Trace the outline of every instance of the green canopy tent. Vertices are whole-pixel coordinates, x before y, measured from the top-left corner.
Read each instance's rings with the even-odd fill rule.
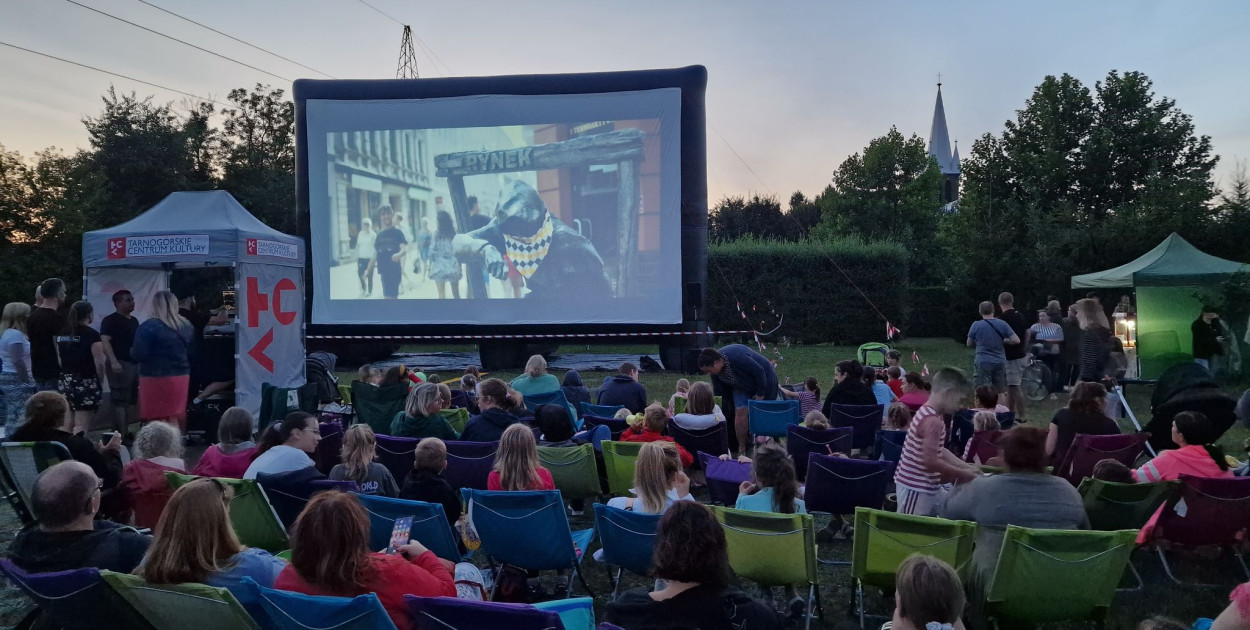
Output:
[[[1200,315],[1202,304],[1196,294],[1217,294],[1221,284],[1238,271],[1250,271],[1250,266],[1206,254],[1177,234],[1173,233],[1156,247],[1133,261],[1111,269],[1071,277],[1072,289],[1092,289],[1133,288],[1136,294],[1137,314],[1137,354],[1141,378],[1156,378],[1169,366],[1192,359],[1191,323]]]

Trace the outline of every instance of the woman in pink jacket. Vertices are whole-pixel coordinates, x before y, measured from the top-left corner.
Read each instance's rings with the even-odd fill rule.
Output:
[[[1199,412],[1181,412],[1174,417],[1171,438],[1180,448],[1163,452],[1140,468],[1133,471],[1135,482],[1143,483],[1177,480],[1181,474],[1202,477],[1233,477],[1232,473],[1220,447],[1207,443],[1211,436],[1212,427],[1205,415]],[[1139,534],[1138,542],[1143,544],[1148,538],[1164,506],[1161,506]]]

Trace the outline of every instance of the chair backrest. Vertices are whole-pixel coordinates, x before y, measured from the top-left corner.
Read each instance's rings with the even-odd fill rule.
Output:
[[[58,442],[3,442],[0,446],[0,466],[3,470],[6,484],[16,491],[24,506],[33,520],[31,497],[35,480],[42,471],[62,461],[68,461],[73,459],[66,447]]]
[[[318,404],[318,384],[309,382],[293,388],[275,386],[268,383],[261,383],[261,403],[258,421],[262,430],[276,419],[281,419],[291,412],[302,411],[309,413],[316,413]]]
[[[1143,528],[1160,506],[1177,493],[1181,484],[1177,481],[1170,481],[1151,483],[1117,483],[1086,477],[1078,488],[1092,529],[1106,531]]]
[[[471,416],[469,409],[452,407],[452,408],[442,410],[439,415],[445,418],[450,426],[455,430],[457,434],[463,433]]]
[[[453,408],[463,408],[467,410],[472,414],[477,407],[474,397],[467,391],[460,389],[453,389],[452,392],[451,404]]]
[[[907,432],[906,430],[883,430],[876,431],[874,443],[874,451],[879,459],[883,461],[888,461],[897,464],[901,458],[903,447]]]
[[[566,396],[562,390],[555,390],[553,391],[536,394],[527,394],[523,396],[525,406],[531,411],[535,411],[538,406],[546,404],[556,404],[564,406],[570,409],[572,414],[575,411],[569,403]],[[576,419],[571,416],[571,421]]]
[[[397,437],[386,435],[376,435],[376,460],[388,469],[397,483],[402,484],[408,473],[413,470],[415,459],[415,447],[421,439],[406,437]]]
[[[265,495],[284,527],[291,528],[297,518],[313,495],[326,489],[324,485],[320,487],[314,485],[314,481],[324,481],[324,477],[312,467],[306,469],[276,473],[261,473],[257,475],[256,481],[263,490]]]
[[[596,503],[593,507],[595,515],[595,529],[600,539],[603,551],[602,562],[620,567],[637,575],[647,576],[653,564],[653,553],[657,528],[661,515],[657,514],[644,514]]]
[[[1250,523],[1250,477],[1224,478],[1208,478],[1179,475],[1180,486],[1176,495],[1166,502],[1155,527],[1151,532],[1151,539],[1161,539],[1189,547],[1244,543]]]
[[[718,456],[703,452],[698,452],[698,458],[703,466],[710,499],[713,503],[718,503],[730,507],[735,506],[741,482],[751,479],[751,463],[739,463],[736,459],[721,460]]]
[[[688,453],[704,452],[716,455],[729,453],[727,422],[722,422],[708,428],[688,430],[680,427],[674,421],[670,420],[667,426],[667,433],[676,443],[684,448]]]
[[[1103,531],[1044,530],[1007,526],[994,575],[988,588],[985,606],[986,615],[1010,625],[1025,624],[1032,628],[1035,624],[1074,620],[1102,621],[1106,616],[1135,544],[1137,530]]]
[[[276,554],[289,548],[286,531],[257,481],[228,478],[218,478],[222,483],[232,487],[234,494],[230,504],[230,516],[232,525],[241,543],[247,546],[260,548]],[[165,476],[174,490],[198,477],[166,471]]]
[[[810,429],[801,425],[790,425],[787,429],[786,449],[793,459],[797,476],[800,481],[805,481],[808,458],[811,453],[827,454],[838,453],[849,453],[852,447],[852,435],[853,429],[849,427],[840,427],[821,430]]]
[[[613,418],[616,412],[626,407],[623,405],[599,405],[586,402],[579,402],[579,410],[582,417],[591,416],[595,416],[601,418]]]
[[[1002,412],[996,413],[996,418],[998,421],[1000,426],[1000,430],[1006,431],[1013,427],[1016,419],[1015,413],[1009,411],[1007,412]]]
[[[967,443],[972,437],[974,433],[974,426],[972,419],[976,413],[970,409],[959,409],[946,419],[946,442],[945,447],[953,453],[960,455],[964,452]]]
[[[320,422],[321,439],[317,446],[313,456],[316,468],[323,474],[328,475],[333,467],[341,462],[340,456],[345,432],[343,424],[339,422]]]
[[[551,600],[532,604],[537,610],[556,612],[559,616],[565,630],[595,630],[594,609],[594,601],[592,597],[581,597],[556,600]]]
[[[262,587],[249,577],[243,577],[238,590],[241,604],[245,598],[254,605],[250,610],[262,610],[265,618],[256,620],[266,629],[283,630],[394,630],[395,626],[375,592],[351,597],[314,596]]]
[[[895,464],[887,461],[850,459],[813,453],[809,458],[804,499],[808,511],[835,514],[852,514],[859,506],[878,510],[882,507],[890,484],[893,480]]]
[[[458,563],[461,559],[456,537],[447,519],[443,505],[417,501],[369,495],[356,495],[369,515],[370,523],[370,549],[383,549],[389,544],[395,520],[409,515],[414,518],[409,538],[417,540],[439,557]]]
[[[737,575],[753,580],[763,585],[779,585],[818,584],[814,526],[812,516],[807,514],[781,514],[713,507],[717,520],[721,522],[725,532],[730,566]]]
[[[1135,433],[1120,435],[1096,435],[1076,434],[1059,467],[1054,470],[1054,475],[1063,477],[1075,486],[1079,484],[1083,478],[1091,476],[1095,465],[1103,459],[1114,459],[1132,468],[1136,460],[1145,450],[1145,446],[1150,437],[1150,433]]]
[[[861,449],[873,446],[876,432],[881,428],[885,408],[881,405],[852,405],[830,404],[828,408],[830,415],[829,419],[831,427],[849,427],[853,428],[852,439],[852,448]]]
[[[594,497],[602,494],[594,448],[591,444],[583,444],[576,447],[552,447],[538,446],[539,463],[551,473],[556,489],[561,491],[562,495],[568,498],[579,498]]]
[[[485,442],[446,441],[447,467],[443,476],[453,488],[458,490],[464,488],[486,489],[489,475],[493,468],[499,445],[499,441]]]
[[[104,582],[98,569],[88,568],[49,573],[27,573],[7,559],[0,559],[0,570],[9,580],[32,600],[54,624],[67,630],[98,630],[101,626],[101,620],[108,619],[114,627],[147,630],[152,627],[135,609]]]
[[[397,413],[403,411],[408,394],[408,385],[404,382],[382,386],[377,386],[354,380],[351,385],[351,398],[357,422],[369,425],[376,434],[389,434],[392,420]]]
[[[600,443],[608,487],[610,493],[629,497],[629,490],[633,485],[634,470],[642,443],[634,442],[604,441]]]
[[[603,425],[608,427],[613,440],[618,440],[623,432],[628,428],[628,421],[621,419],[616,419],[610,416],[605,417],[596,415],[583,415],[583,423],[582,430],[592,429],[597,426]]]
[[[466,504],[471,502],[473,524],[480,538],[483,551],[497,562],[502,562],[530,570],[564,569],[576,566],[578,557],[564,508],[563,500],[559,491],[486,491],[466,488],[461,491]]]
[[[957,454],[962,454],[965,461],[977,464],[984,464],[992,458],[997,457],[1000,451],[998,443],[1006,431],[999,430],[988,430],[986,431],[975,431],[968,443],[971,447],[965,447],[965,450]]]
[[[541,610],[527,604],[473,601],[446,597],[429,598],[405,595],[404,599],[416,627],[443,630],[475,630],[481,628],[506,628],[510,630],[550,630],[563,628],[558,612],[551,610]]]
[[[199,630],[259,630],[259,626],[227,589],[198,584],[153,585],[134,575],[102,571],[102,578],[144,618],[157,630],[184,630],[190,625]]]
[[[747,406],[749,431],[751,435],[773,437],[777,438],[786,437],[788,426],[798,424],[801,420],[798,400],[749,400]]]
[[[967,577],[974,546],[976,525],[968,521],[957,521],[931,517],[909,515],[861,507],[855,510],[851,576],[869,585],[884,589],[893,589],[898,568],[902,561],[913,554],[920,553],[938,558],[955,568],[962,577]]]

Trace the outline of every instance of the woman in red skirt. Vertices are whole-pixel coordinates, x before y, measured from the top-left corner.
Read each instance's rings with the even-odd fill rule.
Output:
[[[140,325],[136,333],[131,352],[139,367],[139,416],[142,421],[162,420],[175,424],[184,431],[190,372],[188,353],[193,334],[192,325],[178,313],[178,300],[170,291],[160,291],[154,295],[152,316]]]

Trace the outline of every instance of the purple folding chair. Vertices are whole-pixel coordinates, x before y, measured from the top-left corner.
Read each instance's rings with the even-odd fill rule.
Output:
[[[987,431],[974,431],[962,455],[965,462],[982,465],[986,465],[990,459],[998,456],[999,452],[998,442],[1005,432],[1000,430],[991,430]]]
[[[804,499],[808,511],[840,515],[854,514],[856,506],[873,509],[881,509],[890,483],[893,479],[895,463],[887,461],[853,459],[812,453],[808,459],[808,469]]]
[[[709,454],[705,452],[699,452],[698,457],[703,465],[709,493],[711,501],[719,503],[728,507],[732,507],[736,504],[740,483],[751,479],[751,464],[739,462],[735,460],[721,460],[718,456]]]
[[[98,569],[88,568],[48,573],[28,573],[7,559],[0,559],[0,571],[10,582],[28,596],[40,609],[45,622],[50,620],[52,625],[70,630],[97,630],[102,627],[101,621],[107,619],[109,627],[148,630],[152,627],[132,606],[104,582]]]
[[[667,428],[668,435],[672,437],[676,443],[684,448],[687,452],[694,453],[702,452],[714,455],[725,454],[729,452],[727,433],[727,423],[719,423],[710,428],[688,430],[682,428],[670,419]],[[697,465],[702,463],[696,460]]]
[[[388,469],[398,484],[402,484],[404,479],[413,468],[415,460],[415,448],[420,438],[394,437],[380,434],[375,436],[377,444],[376,455],[376,460]]]
[[[444,474],[445,479],[454,489],[469,488],[486,490],[488,477],[492,470],[499,445],[499,441],[487,442],[446,441],[447,455],[447,467]]]
[[[830,404],[827,409],[831,427],[852,427],[852,438],[851,449],[864,449],[874,446],[876,431],[881,429],[885,408],[881,405],[852,405]]]
[[[806,476],[808,457],[810,453],[831,454],[836,452],[849,453],[852,447],[852,435],[853,429],[849,427],[840,427],[823,430],[817,430],[798,425],[790,425],[787,430],[786,449],[793,459],[797,476],[800,481],[805,480]]]
[[[564,628],[557,611],[541,610],[527,604],[471,601],[448,597],[420,597],[412,595],[403,595],[415,627],[421,628],[437,628],[443,630],[475,630],[481,628],[506,628],[510,630],[551,630]]]
[[[582,430],[587,430],[600,425],[607,426],[611,433],[613,441],[619,440],[622,433],[628,428],[628,424],[625,420],[598,416],[588,415],[583,417],[583,421]]]
[[[1071,444],[1061,460],[1061,464],[1054,471],[1055,475],[1064,478],[1077,487],[1085,477],[1090,477],[1097,462],[1106,459],[1113,459],[1132,469],[1136,460],[1144,451],[1151,434],[1143,432],[1139,433],[1119,435],[1096,435],[1076,434]]]
[[[1224,478],[1206,478],[1181,474],[1178,479],[1181,485],[1178,493],[1159,509],[1157,521],[1149,533],[1147,542],[1166,541],[1171,544],[1191,548],[1216,545],[1228,548],[1238,561],[1247,579],[1250,579],[1250,570],[1241,551],[1250,530],[1250,477]],[[1178,584],[1186,584],[1175,576],[1160,545],[1154,545],[1168,577]],[[1214,584],[1187,583],[1196,586],[1221,586]]]
[[[339,422],[321,422],[319,426],[321,435],[321,439],[316,448],[313,458],[317,469],[323,474],[328,475],[333,467],[341,462],[340,455],[344,434],[344,426]]]

